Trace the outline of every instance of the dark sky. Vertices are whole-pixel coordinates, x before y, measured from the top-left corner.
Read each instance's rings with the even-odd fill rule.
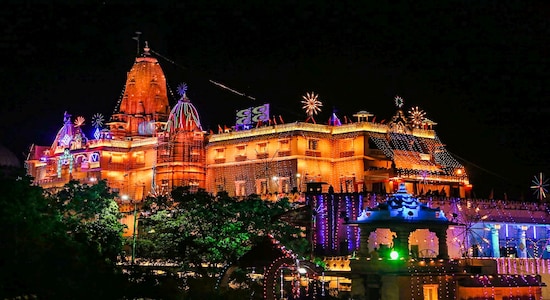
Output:
[[[0,66],[0,90],[3,102],[0,142],[21,156],[32,143],[49,145],[62,123],[64,111],[89,119],[95,113],[111,116],[119,98],[136,54],[135,31],[142,31],[141,42],[147,40],[153,50],[167,58],[158,58],[174,91],[179,83],[188,82],[188,95],[199,111],[205,129],[233,123],[235,110],[269,102],[275,115],[282,115],[286,122],[306,119],[301,107],[301,96],[312,91],[318,93],[325,109],[315,119],[324,123],[334,108],[342,118],[366,109],[377,116],[377,120],[390,119],[395,111],[393,97],[398,94],[405,99],[405,109],[418,105],[437,124],[436,131],[449,150],[467,167],[477,197],[487,197],[492,187],[499,198],[505,192],[511,197],[532,198],[531,179],[540,172],[550,175],[548,120],[550,116],[549,92],[550,6],[545,2],[469,1],[417,1],[393,6],[365,1],[271,1],[157,1],[135,1],[131,4],[119,1],[90,1],[80,4],[58,1],[14,1],[4,4],[0,14],[0,44],[3,60]],[[233,94],[210,83],[210,78],[251,96],[257,100]]]

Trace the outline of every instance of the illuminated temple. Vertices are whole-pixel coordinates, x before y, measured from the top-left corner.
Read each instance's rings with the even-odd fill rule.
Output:
[[[327,286],[338,291],[352,293],[351,277],[363,276],[364,286],[355,288],[356,293],[382,295],[386,290],[380,287],[380,278],[366,272],[349,275],[355,264],[358,271],[366,267],[353,261],[368,258],[372,249],[383,250],[401,247],[403,257],[418,259],[418,263],[385,274],[391,277],[414,270],[417,277],[407,281],[405,291],[419,294],[415,299],[440,299],[473,288],[468,299],[521,299],[512,297],[520,293],[529,299],[541,299],[540,276],[547,280],[550,266],[550,219],[546,203],[528,203],[508,201],[471,199],[471,187],[466,170],[446,149],[433,128],[438,124],[424,117],[424,112],[415,107],[406,112],[401,97],[394,98],[396,111],[389,122],[377,122],[373,114],[363,110],[342,122],[334,113],[328,124],[317,124],[313,118],[315,111],[313,95],[303,96],[308,119],[288,123],[270,116],[268,103],[236,112],[236,126],[208,132],[202,128],[198,112],[186,95],[187,87],[184,83],[178,87],[179,98],[171,105],[164,73],[158,61],[146,47],[142,55],[137,57],[127,76],[124,93],[107,121],[99,113],[93,116],[89,128],[84,119],[65,112],[60,128],[51,145],[32,145],[25,164],[29,175],[44,188],[59,188],[71,180],[92,183],[106,178],[110,187],[126,197],[118,202],[122,212],[129,212],[147,196],[169,191],[176,186],[189,186],[193,190],[204,189],[210,193],[227,192],[230,196],[241,197],[257,194],[267,201],[287,196],[299,206],[309,206],[312,211],[311,237],[315,254],[325,258]],[[422,226],[404,229],[386,224],[373,227],[366,220],[392,213],[401,215],[400,222],[411,223],[429,212],[430,218],[444,218],[445,226]],[[459,268],[469,275],[459,283],[444,284],[446,276],[453,276]],[[370,267],[386,269],[377,261]],[[466,268],[463,260],[452,259],[470,259]],[[122,221],[130,224],[131,216]]]

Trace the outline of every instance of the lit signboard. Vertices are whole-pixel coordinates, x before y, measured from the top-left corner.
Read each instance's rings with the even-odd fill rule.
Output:
[[[236,129],[239,130],[249,129],[259,123],[268,122],[270,118],[269,115],[269,104],[265,104],[261,106],[247,108],[236,112]]]

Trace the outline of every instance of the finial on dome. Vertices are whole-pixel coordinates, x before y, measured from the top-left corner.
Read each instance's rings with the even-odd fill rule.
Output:
[[[181,97],[181,99],[184,99],[185,97],[185,92],[187,92],[187,83],[183,82],[178,85],[178,93]]]
[[[150,54],[149,52],[150,50],[150,49],[148,45],[148,41],[145,41],[144,54],[142,55],[147,56],[151,55]]]

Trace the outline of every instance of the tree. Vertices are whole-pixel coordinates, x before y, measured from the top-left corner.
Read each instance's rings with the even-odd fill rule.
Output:
[[[173,259],[181,263],[182,268],[187,271],[191,271],[202,279],[215,278],[223,268],[234,262],[252,248],[254,244],[267,234],[271,234],[282,241],[297,240],[302,240],[302,251],[308,249],[301,229],[283,222],[274,217],[291,208],[291,204],[285,199],[275,202],[267,202],[253,196],[241,201],[223,194],[214,197],[202,190],[192,194],[187,187],[180,187],[173,190],[171,194],[171,201],[166,202],[163,197],[161,204],[154,204],[150,206],[165,208],[152,213],[147,219],[141,221],[143,228],[139,231],[145,234],[139,237],[137,255],[141,257]]]
[[[73,180],[68,183],[58,191],[47,195],[51,214],[57,218],[65,235],[64,243],[60,244],[58,253],[64,254],[55,256],[53,268],[57,268],[62,275],[62,288],[53,295],[55,298],[104,299],[116,299],[120,296],[112,291],[119,291],[124,280],[116,267],[117,257],[122,251],[122,233],[125,226],[120,223],[121,215],[115,201],[116,193],[111,192],[105,180],[100,181],[93,185],[84,184]]]
[[[53,215],[49,214],[48,204],[45,198],[43,189],[37,186],[33,186],[31,178],[24,175],[24,171],[23,170],[14,176],[0,178],[0,223],[3,227],[0,231],[0,264],[2,268],[0,275],[0,294],[10,297],[25,295],[32,295],[43,294],[45,289],[40,279],[41,275],[49,275],[51,270],[43,267],[46,260],[53,251],[57,241],[63,240],[63,232],[59,220]]]
[[[74,180],[68,183],[60,190],[54,193],[49,196],[50,202],[55,211],[60,214],[61,220],[70,236],[76,241],[84,245],[94,253],[98,258],[105,259],[111,264],[115,262],[122,249],[123,240],[122,233],[125,227],[119,222],[122,216],[119,211],[118,206],[115,200],[117,194],[112,192],[108,186],[106,180],[101,180],[92,185],[84,184]]]

